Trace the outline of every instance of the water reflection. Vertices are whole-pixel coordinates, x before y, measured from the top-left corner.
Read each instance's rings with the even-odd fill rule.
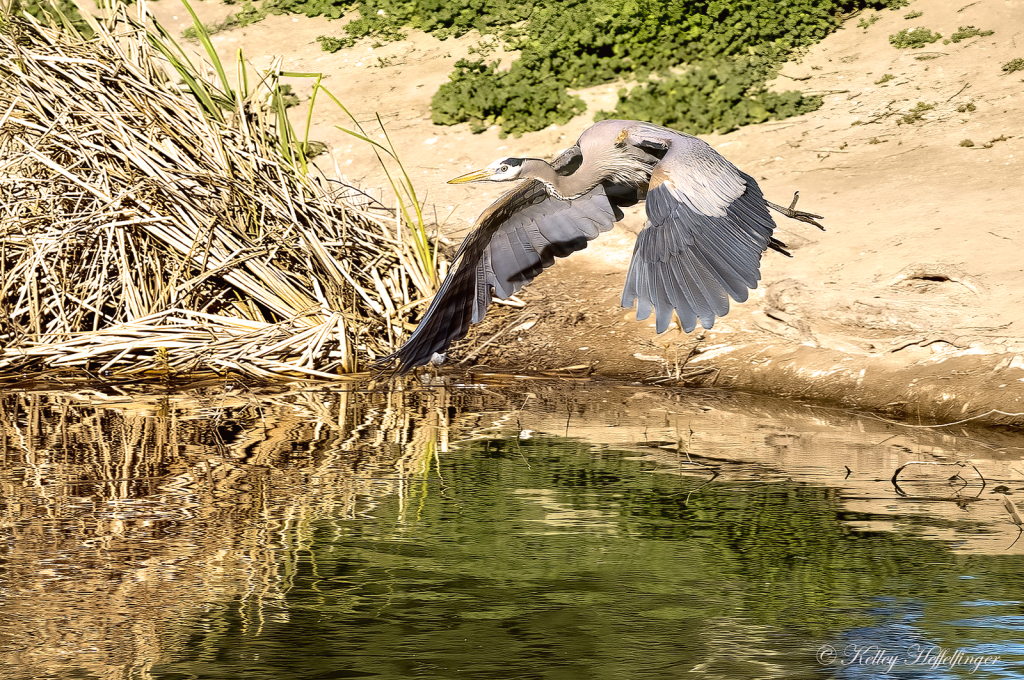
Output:
[[[1021,662],[1022,543],[1006,551],[1016,534],[991,487],[1024,490],[1016,438],[912,431],[843,414],[713,392],[659,392],[629,386],[589,387],[536,384],[508,389],[446,388],[383,392],[298,387],[259,395],[217,387],[174,395],[17,393],[0,396],[0,676],[33,678],[210,677],[671,677],[691,670],[713,677],[878,677],[877,666],[818,662],[819,646],[931,644],[1003,655],[1016,661],[988,664],[971,677],[1006,676]],[[948,470],[930,467],[899,477],[909,496],[899,496],[887,481],[897,467],[913,460],[947,462],[969,458],[986,479],[952,483]],[[966,669],[906,667],[907,677],[966,677]]]
[[[2,445],[0,524],[3,533],[0,667],[20,677],[64,676],[72,668],[91,677],[117,677],[131,669],[144,669],[171,651],[161,643],[163,629],[193,610],[207,612],[229,606],[252,614],[244,629],[260,628],[265,602],[282,601],[309,547],[311,528],[318,520],[364,517],[373,512],[382,498],[407,496],[414,471],[421,473],[444,443],[436,434],[446,426],[453,400],[436,391],[411,400],[401,393],[358,395],[343,390],[255,396],[220,390],[159,398],[94,393],[70,395],[4,394],[0,414]]]

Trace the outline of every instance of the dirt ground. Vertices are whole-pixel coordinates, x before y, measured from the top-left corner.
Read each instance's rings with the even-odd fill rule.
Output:
[[[636,231],[643,227],[642,205],[587,250],[557,264],[523,292],[524,307],[497,306],[449,355],[450,370],[479,374],[529,371],[608,375],[659,383],[714,386],[824,401],[922,419],[1024,423],[1024,417],[1000,414],[1024,412],[1024,313],[1019,292],[1024,288],[1024,222],[1019,215],[1024,188],[1024,72],[1004,73],[1000,65],[1024,55],[1024,1],[915,0],[908,8],[863,13],[859,18],[880,17],[865,30],[856,19],[784,68],[772,87],[824,95],[824,107],[811,114],[705,137],[717,150],[758,180],[768,199],[783,204],[799,189],[799,208],[824,215],[827,233],[780,217],[777,236],[793,250],[792,260],[771,252],[763,257],[761,286],[709,331],[687,335],[674,326],[657,336],[652,319],[640,322],[618,302]],[[503,140],[495,128],[474,136],[465,125],[442,127],[430,123],[430,99],[457,59],[468,56],[479,35],[444,41],[411,30],[406,40],[373,48],[370,39],[331,55],[320,50],[317,35],[341,35],[342,21],[281,15],[213,37],[223,57],[232,60],[240,49],[253,68],[325,73],[325,84],[373,136],[381,136],[378,113],[427,207],[454,243],[466,234],[478,214],[507,187],[500,185],[447,186],[445,180],[505,155],[550,157],[574,141],[599,109],[612,109],[620,82],[580,91],[590,110],[566,125]],[[316,102],[310,138],[329,144],[329,155],[317,159],[321,168],[377,195],[387,196],[384,174],[366,146],[336,128],[353,126],[345,114],[326,101]],[[994,30],[994,35],[898,51],[887,38],[903,28],[926,27],[948,38],[960,25]],[[179,0],[159,0],[150,9],[175,34],[192,24]],[[204,22],[220,20],[236,9],[207,1],[195,6]],[[920,102],[933,106],[916,122],[904,118]],[[294,79],[294,89],[307,101],[312,80]],[[295,107],[295,124],[304,126],[308,106]],[[923,13],[916,19],[903,18],[912,9]],[[496,53],[507,64],[515,55]]]

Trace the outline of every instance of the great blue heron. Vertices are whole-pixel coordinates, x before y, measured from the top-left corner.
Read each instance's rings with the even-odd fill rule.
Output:
[[[471,323],[481,322],[493,295],[507,299],[561,257],[581,249],[623,217],[622,208],[646,199],[647,225],[638,235],[622,295],[622,307],[637,305],[637,320],[646,319],[654,310],[658,333],[666,331],[674,311],[686,333],[694,330],[698,320],[706,330],[729,310],[729,296],[742,303],[760,279],[760,256],[768,247],[789,256],[784,244],[772,237],[775,226],[767,208],[825,229],[814,220],[820,216],[794,210],[796,197],[788,209],[766,201],[754,179],[734,166],[702,140],[670,129],[640,121],[606,120],[593,125],[551,163],[537,158],[502,157],[485,168],[451,179],[449,183],[525,181],[505,193],[481,214],[474,230],[461,244],[449,273],[413,334],[401,348],[381,361],[403,372],[438,359],[452,342],[465,336]]]

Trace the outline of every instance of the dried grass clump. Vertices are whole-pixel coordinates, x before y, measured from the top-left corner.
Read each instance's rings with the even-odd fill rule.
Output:
[[[0,375],[45,375],[64,367],[119,376],[233,371],[250,377],[281,378],[354,373],[367,361],[390,351],[395,334],[404,330],[411,301],[431,294],[434,267],[421,222],[412,230],[407,210],[387,211],[344,184],[317,177],[284,113],[275,71],[250,88],[245,64],[238,60],[238,85],[233,88],[210,46],[214,68],[193,66],[162,28],[148,29],[144,1],[135,18],[121,5],[102,22],[87,17],[96,35],[87,40],[54,9],[52,26],[25,16],[0,15]]]

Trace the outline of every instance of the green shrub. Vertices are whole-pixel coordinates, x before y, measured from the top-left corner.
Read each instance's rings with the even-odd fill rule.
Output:
[[[58,19],[58,14],[62,14],[84,38],[89,39],[94,35],[93,30],[83,18],[79,12],[76,4],[71,0],[11,0],[10,10],[13,15],[22,12],[42,21],[44,13]]]
[[[941,34],[932,32],[928,29],[921,27],[910,30],[904,29],[897,33],[889,36],[889,42],[898,49],[913,48],[921,48],[927,44],[935,42],[942,38]]]
[[[596,119],[614,118],[641,119],[693,134],[730,131],[743,125],[796,115],[821,108],[822,97],[805,97],[799,92],[774,93],[764,90],[765,75],[752,67],[748,58],[727,58],[695,64],[680,75],[649,82],[630,91],[620,90],[615,112],[598,112]]]
[[[873,84],[880,85],[888,82],[896,78],[892,74],[886,73],[878,80]]]
[[[319,36],[315,39],[321,44],[321,50],[331,53],[354,46],[355,42],[354,38],[348,37],[336,38],[328,36]]]
[[[897,124],[913,124],[923,119],[925,111],[926,112],[934,109],[934,105],[919,101],[914,108],[897,120]]]
[[[923,11],[915,11],[909,12],[908,14],[904,15],[904,19],[909,20],[913,19],[918,18],[923,15]]]
[[[994,34],[994,31],[990,30],[983,31],[972,26],[968,26],[964,27],[959,27],[958,30],[951,35],[949,40],[943,42],[946,44],[951,43],[958,43],[963,40],[978,36],[983,37],[989,36]]]
[[[264,8],[257,8],[252,2],[246,1],[240,11],[234,14],[230,14],[221,21],[202,24],[207,35],[213,35],[222,31],[249,25],[266,17],[271,12]],[[198,41],[198,35],[196,29],[193,25],[182,32],[182,37],[188,40]]]
[[[282,105],[286,109],[299,105],[300,101],[298,96],[294,91],[292,85],[288,84],[284,84],[278,86],[275,96],[279,97]]]
[[[501,126],[503,136],[541,129],[553,123],[563,124],[586,109],[581,99],[569,95],[564,87],[552,77],[540,82],[517,61],[508,72],[496,71],[497,63],[485,64],[483,60],[473,61],[463,59],[455,63],[455,71],[433,96],[431,105],[433,123],[449,125],[469,121],[473,132],[480,132],[495,124]]]
[[[270,14],[270,10],[265,8],[257,8],[253,2],[246,0],[243,5],[240,11],[233,15],[234,27],[244,27],[261,20]]]
[[[1001,70],[1007,73],[1012,73],[1018,71],[1024,70],[1024,59],[1018,58],[1010,61],[1002,65]]]
[[[880,15],[873,15],[868,18],[862,18],[858,24],[858,28],[862,28],[866,30],[880,19]]]
[[[377,15],[368,17],[364,16],[349,22],[345,27],[346,32],[354,39],[358,39],[371,36],[385,41],[395,41],[405,39],[406,34],[399,30],[392,20],[383,16]]]
[[[905,0],[717,0],[457,0],[362,0],[358,6],[361,17],[345,27],[349,39],[373,36],[385,41],[400,38],[402,26],[423,29],[442,39],[475,30],[498,38],[508,49],[522,52],[507,72],[481,61],[460,63],[434,97],[432,118],[442,124],[469,122],[476,131],[497,123],[505,133],[517,134],[563,122],[585,107],[566,91],[625,78],[645,80],[653,73],[668,79],[670,70],[685,64],[695,64],[683,77],[688,87],[698,87],[692,80],[710,69],[740,80],[724,89],[736,94],[707,96],[707,107],[740,105],[739,112],[705,110],[689,118],[712,120],[720,127],[730,128],[733,120],[754,120],[808,107],[815,101],[795,94],[773,95],[762,91],[764,83],[739,72],[728,60],[742,56],[781,62],[796,48],[813,44],[837,28],[844,17],[856,9],[905,7]],[[356,6],[350,0],[264,0],[265,9],[338,17]],[[652,118],[659,108],[651,102],[649,85],[625,96],[636,117]],[[321,40],[323,47],[337,47],[337,43]],[[712,80],[724,86],[717,74]]]
[[[310,17],[323,16],[333,19],[341,18],[347,12],[356,8],[356,2],[336,2],[332,0],[264,0],[263,7],[271,12],[276,14],[285,13],[303,14]]]
[[[641,6],[628,0],[583,0],[555,5],[537,7],[527,26],[503,34],[511,43],[510,47],[522,49],[521,57],[512,68],[522,67],[522,72],[503,76],[495,72],[477,79],[501,78],[518,85],[538,88],[542,95],[534,98],[551,103],[554,108],[527,116],[493,112],[486,119],[500,121],[503,131],[515,133],[539,128],[563,118],[571,106],[562,88],[585,87],[625,77],[647,78],[650,73],[666,74],[667,70],[686,62],[703,62],[696,70],[705,70],[711,61],[744,53],[759,45],[777,64],[796,46],[815,43],[838,25],[837,3],[800,2],[788,6],[761,1],[733,7],[720,6],[716,15],[707,14],[710,6],[687,0],[677,2],[651,1]],[[793,107],[772,100],[766,95],[760,104],[748,97],[739,111],[699,112],[690,118],[716,120],[716,127],[733,128],[732,120],[752,121],[762,117],[765,102],[772,105],[768,115]],[[649,119],[667,118],[649,95],[659,88],[651,90],[635,90],[618,103],[616,114],[629,110],[633,117]],[[468,89],[459,94],[450,83],[434,100],[444,99],[446,109],[435,116],[435,121],[459,122],[458,109],[465,109],[466,120],[479,120],[479,114],[471,115]],[[711,105],[718,101],[735,102],[737,97],[708,98]],[[744,86],[730,89],[747,90],[752,80],[744,79]],[[495,101],[489,91],[485,99]]]

